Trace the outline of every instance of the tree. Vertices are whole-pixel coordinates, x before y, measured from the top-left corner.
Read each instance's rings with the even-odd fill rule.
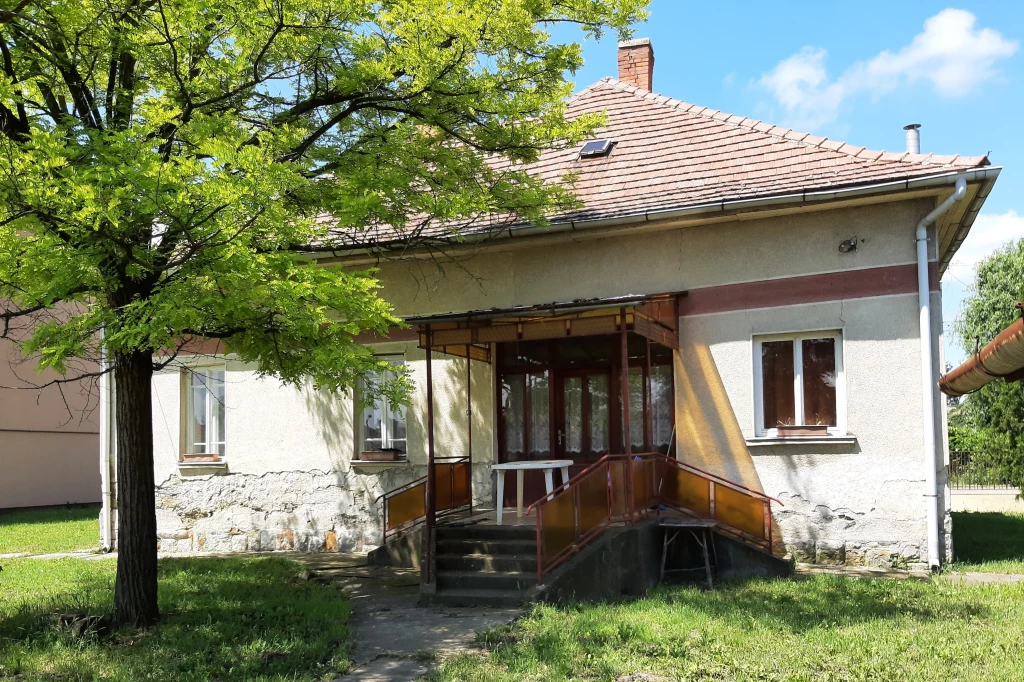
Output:
[[[978,453],[979,463],[993,467],[1003,480],[1017,486],[1024,484],[1024,382],[1008,383],[997,379],[965,397],[950,421],[951,440],[954,435],[960,444],[971,443],[971,449]],[[978,267],[973,284],[953,328],[961,341],[964,352],[970,355],[1017,319],[1019,311],[1014,308],[1015,302],[1024,300],[1024,239],[1006,245],[989,256]]]
[[[399,322],[379,294],[373,272],[320,267],[308,256],[382,234],[407,245],[457,239],[484,215],[540,224],[550,212],[573,204],[571,181],[545,183],[523,170],[545,148],[578,143],[601,122],[597,114],[566,121],[563,100],[573,89],[565,76],[581,66],[580,45],[553,41],[546,27],[567,22],[598,38],[606,29],[628,37],[630,24],[645,17],[643,0],[6,0],[0,14],[0,286],[2,333],[67,380],[76,361],[106,352],[115,376],[119,549],[113,617],[118,624],[149,625],[158,619],[150,376],[193,339],[216,339],[263,374],[294,384],[310,380],[321,390],[342,391],[380,366],[352,337],[365,330],[383,332]],[[404,383],[377,387],[400,399]]]

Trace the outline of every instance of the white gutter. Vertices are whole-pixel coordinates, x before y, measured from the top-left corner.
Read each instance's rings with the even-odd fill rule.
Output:
[[[935,433],[936,429],[934,392],[936,379],[933,372],[932,335],[932,316],[930,302],[928,247],[928,226],[948,210],[952,205],[965,197],[967,189],[966,179],[958,178],[955,185],[955,191],[917,224],[915,238],[917,249],[917,267],[919,292],[922,398],[922,421],[924,441],[925,497],[927,519],[928,565],[933,570],[937,570],[941,564],[939,548],[939,522]]]
[[[110,374],[107,370],[106,352],[101,348],[99,388],[100,397],[99,402],[99,438],[101,485],[100,537],[102,550],[107,553],[113,550],[112,473],[113,454],[112,433],[113,385]],[[100,337],[102,344],[103,332],[101,328]]]

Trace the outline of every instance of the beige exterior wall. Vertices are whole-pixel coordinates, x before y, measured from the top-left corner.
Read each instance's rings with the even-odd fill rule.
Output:
[[[386,491],[425,475],[427,458],[425,433],[426,373],[425,353],[413,343],[387,343],[374,347],[379,354],[402,355],[416,386],[407,420],[408,442],[407,462],[395,464],[351,464],[358,456],[356,401],[352,395],[334,396],[308,388],[297,389],[257,376],[251,367],[229,358],[225,362],[225,396],[226,468],[180,467],[182,383],[180,367],[169,367],[154,378],[154,428],[159,536],[162,550],[322,549],[357,550],[380,544],[382,521],[376,498]],[[435,356],[433,363],[436,455],[463,457],[467,452],[466,360]],[[491,484],[488,463],[493,461],[493,378],[489,364],[472,364],[474,495],[478,502],[491,502]]]
[[[24,360],[16,347],[8,341],[0,341],[0,508],[10,508],[78,503],[100,502],[99,454],[96,398],[91,385],[69,384],[60,389],[54,385],[38,391],[29,387],[44,383],[55,377],[53,373],[36,374],[33,362]]]
[[[991,512],[1024,514],[1024,500],[1020,495],[1020,491],[1015,489],[972,489],[970,490],[954,490],[951,495],[951,510],[955,512]]]
[[[788,547],[802,557],[882,564],[919,563],[925,543],[919,349],[915,295],[888,296],[687,317],[681,319],[681,348],[676,360],[678,450],[681,457],[783,499],[775,518]],[[720,285],[915,263],[914,227],[936,203],[930,199],[689,227],[636,226],[631,234],[596,238],[593,232],[539,239],[506,240],[441,269],[427,261],[388,262],[379,268],[385,296],[402,316],[421,315],[599,297],[683,291]],[[371,501],[382,491],[419,475],[424,459],[425,392],[422,353],[412,345],[381,344],[380,352],[404,351],[418,384],[409,413],[410,465],[374,471],[352,467],[354,406],[350,398],[329,398],[255,379],[248,368],[228,363],[227,471],[184,470],[177,467],[180,378],[170,371],[156,377],[157,480],[163,492],[161,526],[167,546],[198,548],[201,532],[229,546],[255,548],[287,547],[287,531],[299,524],[312,545],[327,546],[326,532],[347,532],[345,546],[367,546],[379,532],[379,512]],[[752,335],[765,333],[841,329],[844,335],[849,430],[855,441],[845,445],[747,446],[753,431]],[[464,360],[441,357],[435,368],[438,454],[461,453],[465,443]],[[474,366],[474,460],[478,463],[476,497],[490,500],[487,466],[493,455],[494,391],[490,366]],[[838,244],[856,235],[860,241],[854,253],[840,254]],[[272,498],[288,488],[296,501],[276,508]],[[319,511],[301,510],[312,493],[328,490],[314,505]],[[206,510],[218,518],[204,530],[195,518]],[[254,510],[251,495],[264,496],[270,508]]]

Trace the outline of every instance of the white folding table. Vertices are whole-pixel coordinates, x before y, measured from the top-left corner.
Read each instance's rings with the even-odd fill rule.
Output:
[[[505,475],[508,470],[515,470],[517,474],[517,517],[523,517],[523,496],[524,474],[525,470],[544,470],[546,492],[550,495],[553,491],[553,470],[558,468],[561,472],[563,487],[567,485],[569,480],[569,467],[574,464],[573,460],[526,460],[522,461],[509,462],[492,465],[492,469],[497,475],[497,524],[501,526],[503,509]]]

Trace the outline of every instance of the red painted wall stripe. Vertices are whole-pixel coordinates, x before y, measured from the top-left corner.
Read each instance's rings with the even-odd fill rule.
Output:
[[[790,305],[913,293],[917,293],[917,265],[909,264],[794,277],[692,289],[679,302],[681,316],[695,315]],[[938,291],[940,281],[937,264],[933,263],[929,266],[931,291]]]

